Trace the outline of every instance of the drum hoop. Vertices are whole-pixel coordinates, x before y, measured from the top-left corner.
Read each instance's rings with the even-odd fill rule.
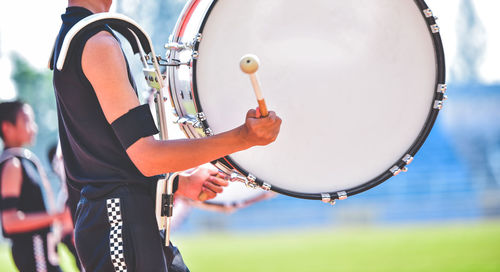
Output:
[[[382,183],[394,175],[393,168],[402,169],[412,161],[408,161],[404,158],[409,155],[413,158],[427,138],[436,120],[441,107],[436,107],[435,103],[444,101],[444,91],[440,91],[445,84],[446,75],[445,68],[445,57],[442,42],[439,31],[432,30],[436,23],[436,18],[428,13],[429,9],[424,0],[414,0],[414,2],[419,9],[428,27],[428,31],[432,38],[435,53],[436,65],[436,75],[435,92],[425,124],[414,142],[407,151],[404,156],[395,162],[391,168],[385,171],[376,177],[358,186],[341,191],[314,193],[303,193],[289,190],[273,185],[270,189],[278,193],[298,198],[317,200],[321,200],[325,198],[325,194],[328,194],[332,200],[354,195],[370,189]],[[199,99],[197,84],[196,70],[197,66],[197,60],[195,57],[192,62],[192,89],[195,106],[199,112],[204,112]],[[229,165],[247,177],[251,174],[237,163],[229,155],[217,160],[223,164]],[[206,12],[199,29],[198,33],[202,34],[207,21],[214,7],[218,1],[213,0]],[[261,187],[265,184],[271,184],[257,177],[255,183]],[[204,129],[210,127],[206,119],[202,121]],[[194,51],[198,51],[200,43],[195,43]],[[200,0],[192,0],[196,3]],[[194,3],[188,3],[192,6]]]

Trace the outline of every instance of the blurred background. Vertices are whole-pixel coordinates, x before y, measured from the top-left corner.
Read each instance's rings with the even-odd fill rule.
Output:
[[[318,201],[308,201],[279,196],[230,213],[223,213],[198,209],[186,211],[184,220],[180,220],[172,239],[181,249],[192,271],[390,271],[500,271],[500,49],[499,15],[500,2],[488,0],[428,0],[427,3],[439,20],[446,58],[448,92],[449,96],[430,135],[406,173],[401,174],[372,189],[331,206]],[[0,101],[20,98],[33,106],[39,127],[37,142],[31,149],[49,166],[46,156],[49,147],[57,142],[57,117],[50,72],[46,67],[52,46],[60,25],[60,14],[64,13],[66,1],[42,1],[28,0],[20,8],[18,3],[2,1],[0,12]],[[134,0],[116,0],[112,9],[135,19],[152,36],[157,52],[163,49],[185,1],[179,0],[146,1]],[[4,243],[0,256],[0,271],[9,271],[10,253]],[[68,272],[73,270],[70,264],[65,267]],[[54,186],[59,186],[54,175]]]

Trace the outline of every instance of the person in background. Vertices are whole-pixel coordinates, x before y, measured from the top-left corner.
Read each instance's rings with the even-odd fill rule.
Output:
[[[59,144],[54,144],[49,148],[47,156],[53,171],[58,177],[61,183],[60,186],[60,191],[56,199],[59,203],[63,202],[65,206],[69,209],[71,216],[67,218],[63,223],[63,231],[61,241],[71,253],[75,260],[75,264],[78,269],[83,270],[77,254],[74,242],[74,234],[73,236],[74,224],[73,220],[76,210],[76,206],[79,199],[79,192],[70,186],[67,186],[62,155]]]
[[[37,131],[33,110],[28,104],[18,101],[0,103],[0,136],[3,141],[4,149],[0,157],[0,202],[2,229],[3,235],[11,240],[11,252],[16,266],[21,272],[46,271],[60,271],[56,247],[58,234],[51,231],[51,226],[55,223],[62,221],[69,216],[68,210],[56,211],[55,202],[49,183],[37,157],[25,147],[31,145],[34,141]]]

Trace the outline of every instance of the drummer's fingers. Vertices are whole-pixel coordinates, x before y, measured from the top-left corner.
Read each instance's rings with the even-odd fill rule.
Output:
[[[281,124],[281,118],[279,116],[278,117],[274,111],[269,111],[269,113],[267,117],[268,118],[270,118],[268,119],[274,122],[272,123],[277,123]]]
[[[211,190],[212,191],[216,193],[222,193],[223,191],[223,187],[220,186],[214,183],[210,182],[206,182],[203,184],[203,188],[204,187]]]
[[[213,191],[205,187],[202,187],[202,192],[205,194],[206,198],[202,201],[204,201],[215,198],[215,196],[218,194]]]
[[[273,111],[269,111],[269,113],[267,117],[265,117],[266,121],[266,126],[269,131],[276,137],[279,132],[282,121],[280,117],[276,115],[277,114]]]
[[[279,120],[281,120],[276,114],[274,111],[269,111],[267,116],[263,117],[261,117],[261,119],[264,123],[265,124],[273,124],[277,122]]]
[[[246,117],[246,119],[251,118],[257,118],[257,113],[255,109],[251,109],[247,112]]]
[[[228,186],[229,182],[223,177],[216,176],[212,176],[210,177],[209,177],[208,181],[216,185],[220,186],[224,186],[224,187]]]
[[[225,173],[221,171],[218,171],[218,174],[215,176],[226,180],[228,180],[229,176]]]

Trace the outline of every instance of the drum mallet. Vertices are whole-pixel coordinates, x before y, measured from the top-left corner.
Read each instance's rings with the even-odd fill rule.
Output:
[[[256,75],[256,71],[258,70],[259,66],[259,60],[256,55],[248,54],[242,57],[240,61],[240,67],[243,72],[249,74],[250,78],[258,103],[261,117],[267,117],[268,113],[267,107],[261,91],[260,84]],[[202,202],[207,200],[209,198],[205,192],[201,192],[198,198]]]
[[[267,107],[261,91],[260,83],[256,74],[257,69],[258,70],[260,62],[257,56],[250,54],[246,54],[241,58],[240,63],[240,67],[243,72],[249,75],[258,103],[260,112],[262,117],[267,117],[268,113]]]

